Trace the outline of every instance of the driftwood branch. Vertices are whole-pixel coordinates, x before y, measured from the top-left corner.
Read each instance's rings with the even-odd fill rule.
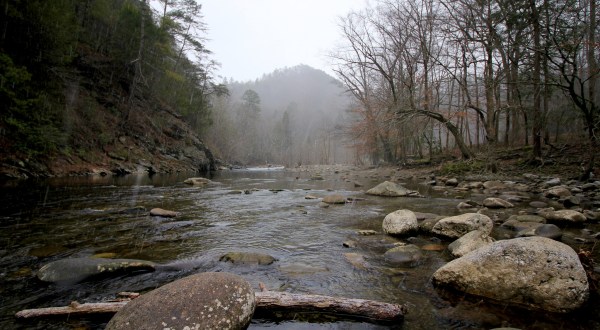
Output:
[[[316,312],[347,316],[348,317],[358,317],[362,319],[367,319],[380,322],[390,322],[403,320],[407,310],[404,305],[393,304],[369,300],[315,295],[295,294],[283,292],[266,291],[266,292],[256,292],[257,312],[268,311],[309,312]]]
[[[88,303],[80,304],[76,302],[71,302],[70,306],[52,307],[33,309],[28,309],[20,311],[15,314],[16,317],[25,319],[29,318],[68,315],[74,316],[94,314],[113,313],[117,312],[130,301],[120,301],[118,302]]]
[[[295,294],[283,292],[264,291],[256,293],[256,312],[265,312],[279,311],[288,312],[315,312],[342,315],[346,317],[353,317],[380,322],[393,322],[402,320],[407,311],[405,305],[392,304],[369,300],[313,295]],[[69,306],[32,309],[19,311],[15,316],[22,319],[39,317],[67,315],[73,316],[108,313],[116,313],[129,301],[119,301],[117,302],[93,303],[80,304],[73,301]]]

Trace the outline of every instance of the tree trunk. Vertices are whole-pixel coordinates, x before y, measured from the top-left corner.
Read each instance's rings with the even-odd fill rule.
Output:
[[[542,129],[541,106],[541,90],[540,86],[541,66],[541,54],[540,27],[539,16],[535,0],[530,0],[531,20],[533,27],[534,51],[533,94],[534,97],[532,125],[533,124],[532,134],[533,142],[533,157],[537,158],[541,157],[541,133]]]

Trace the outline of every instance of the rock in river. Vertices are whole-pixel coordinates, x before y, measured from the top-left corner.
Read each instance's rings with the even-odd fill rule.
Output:
[[[209,184],[213,182],[209,179],[201,177],[192,177],[194,178],[189,178],[185,180],[184,179],[184,183],[191,185],[198,186],[204,186]]]
[[[433,283],[438,286],[451,288],[474,295],[486,297],[500,302],[555,312],[567,312],[579,308],[589,297],[589,287],[586,273],[575,251],[565,244],[544,237],[525,237],[499,241],[483,247],[450,262],[439,269],[433,275]]]
[[[476,230],[474,230],[466,234],[453,242],[449,244],[448,249],[452,255],[456,257],[460,257],[465,255],[470,252],[494,242],[494,239],[490,237],[486,233]]]
[[[371,195],[394,197],[410,196],[414,195],[417,196],[418,194],[417,192],[409,190],[399,185],[389,181],[386,181],[369,190],[365,193]]]
[[[587,219],[584,214],[574,210],[560,210],[556,211],[548,210],[542,210],[538,213],[542,216],[548,220],[548,222],[551,222],[563,224],[580,224],[586,221]]]
[[[490,198],[486,198],[483,202],[483,205],[488,208],[511,208],[515,206],[511,203],[503,199],[494,197],[488,197]]]
[[[346,202],[346,197],[343,196],[338,194],[330,194],[332,195],[328,195],[323,198],[322,202],[329,204],[345,204]]]
[[[159,208],[154,208],[150,210],[150,215],[152,216],[156,216],[169,218],[176,217],[178,214],[178,212],[163,209]]]
[[[133,300],[126,305],[111,319],[106,328],[107,330],[126,329],[245,329],[249,325],[256,306],[254,291],[249,283],[238,275],[220,272],[218,273],[202,273],[189,276],[162,286]]]
[[[220,257],[219,261],[231,262],[235,264],[238,263],[244,264],[248,264],[269,265],[276,261],[277,259],[269,255],[265,254],[249,252],[230,252]]]
[[[396,266],[405,267],[415,267],[422,263],[423,255],[421,249],[417,246],[413,244],[408,244],[406,245],[398,246],[391,249],[385,252],[384,255],[385,260]]]
[[[155,271],[155,263],[147,261],[131,259],[116,259],[94,258],[68,258],[51,262],[41,267],[37,274],[38,279],[47,282],[77,282],[89,277],[94,276],[125,273],[139,271]]]
[[[491,233],[493,226],[493,221],[488,216],[478,213],[467,213],[456,216],[450,217],[442,219],[435,224],[432,230],[434,234],[445,236],[451,238],[458,238],[471,231],[475,230],[479,230],[488,235]]]
[[[385,233],[393,235],[401,235],[409,233],[418,230],[419,227],[415,213],[409,210],[403,209],[390,213],[384,218],[382,226]]]

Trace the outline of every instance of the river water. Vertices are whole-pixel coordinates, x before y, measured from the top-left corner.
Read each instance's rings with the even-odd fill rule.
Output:
[[[406,187],[420,191],[427,198],[383,198],[364,195],[363,191],[378,183],[373,179],[361,178],[365,188],[356,188],[353,182],[336,173],[319,180],[311,180],[310,173],[283,171],[225,171],[215,173],[211,180],[220,183],[203,188],[189,186],[182,183],[187,176],[143,176],[52,179],[47,181],[14,183],[1,188],[0,228],[0,329],[102,329],[110,317],[67,319],[42,319],[24,322],[15,320],[14,313],[22,309],[66,305],[75,300],[81,303],[110,300],[120,291],[144,292],[191,274],[207,271],[225,271],[244,276],[257,290],[260,282],[271,290],[369,299],[408,305],[409,313],[402,324],[386,325],[339,319],[319,318],[312,315],[289,315],[280,319],[255,319],[249,329],[487,329],[503,326],[531,329],[587,329],[600,327],[595,297],[583,310],[567,315],[559,315],[521,310],[493,304],[469,297],[447,296],[432,287],[430,278],[434,271],[450,260],[443,251],[425,251],[425,263],[413,268],[398,268],[386,263],[382,254],[400,240],[381,234],[381,223],[386,214],[401,208],[444,215],[455,215],[459,199],[430,191],[430,187],[408,182]],[[34,275],[38,268],[51,261],[72,257],[88,257],[100,254],[111,257],[149,260],[161,265],[157,271],[103,278],[68,284],[49,284],[40,282]],[[221,255],[233,251],[266,253],[278,259],[267,266],[241,265],[218,261]],[[318,200],[305,199],[306,194],[324,196],[333,192],[362,200],[351,203],[321,208]],[[148,216],[148,210],[155,207],[182,212],[177,218],[170,219]],[[451,243],[424,236],[416,236],[408,240],[419,246]],[[366,267],[354,267],[344,256],[347,252],[365,256]],[[360,236],[357,231],[371,229],[380,233],[372,236]],[[356,247],[345,248],[343,242],[356,241]],[[234,190],[247,190],[250,194],[233,194]]]

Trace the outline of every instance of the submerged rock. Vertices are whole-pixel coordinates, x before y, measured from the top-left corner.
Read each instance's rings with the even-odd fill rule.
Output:
[[[270,255],[265,254],[249,252],[230,252],[220,257],[219,261],[230,262],[235,264],[239,263],[244,264],[248,264],[269,265],[278,260]]]
[[[438,221],[433,227],[432,232],[435,234],[445,236],[451,238],[458,238],[471,231],[475,230],[479,230],[483,232],[487,235],[491,233],[493,226],[493,221],[488,216],[478,213],[466,213],[461,215],[444,218]]]
[[[233,274],[218,272],[220,273],[202,273],[189,276],[160,287],[133,300],[126,305],[111,319],[106,328],[107,330],[128,329],[245,329],[249,325],[256,306],[254,291],[249,283],[239,276]]]
[[[406,244],[408,245],[398,246],[393,248],[385,252],[384,255],[385,260],[392,264],[396,266],[405,267],[415,267],[422,263],[423,255],[421,248],[413,244]]]
[[[586,273],[575,251],[565,244],[544,237],[527,237],[498,241],[478,249],[450,262],[439,269],[433,275],[433,283],[437,286],[450,288],[474,295],[486,297],[500,302],[555,312],[567,312],[579,308],[589,297],[589,288]]]
[[[388,214],[384,219],[382,224],[383,230],[386,234],[397,235],[401,235],[410,233],[419,229],[416,214],[409,210],[403,209]]]
[[[189,178],[185,180],[184,179],[184,183],[191,185],[198,186],[204,186],[213,183],[210,179],[205,178],[201,177],[192,177],[194,178]]]
[[[553,224],[543,224],[538,227],[534,230],[534,234],[537,236],[544,237],[557,240],[560,240],[563,234],[562,230],[557,226]]]
[[[407,189],[395,183],[388,181],[386,181],[368,190],[365,194],[380,196],[395,197],[414,196],[418,196],[417,192]]]
[[[160,208],[154,208],[150,210],[150,215],[153,216],[165,217],[169,218],[176,217],[178,216],[178,212],[167,210]]]
[[[83,258],[71,258],[54,261],[45,265],[38,270],[37,277],[41,280],[47,282],[77,282],[93,276],[128,273],[140,271],[155,271],[155,263],[143,260],[129,259],[84,258]]]
[[[364,270],[370,268],[369,264],[368,263],[363,255],[358,253],[344,253],[344,258],[353,266],[358,269]]]

